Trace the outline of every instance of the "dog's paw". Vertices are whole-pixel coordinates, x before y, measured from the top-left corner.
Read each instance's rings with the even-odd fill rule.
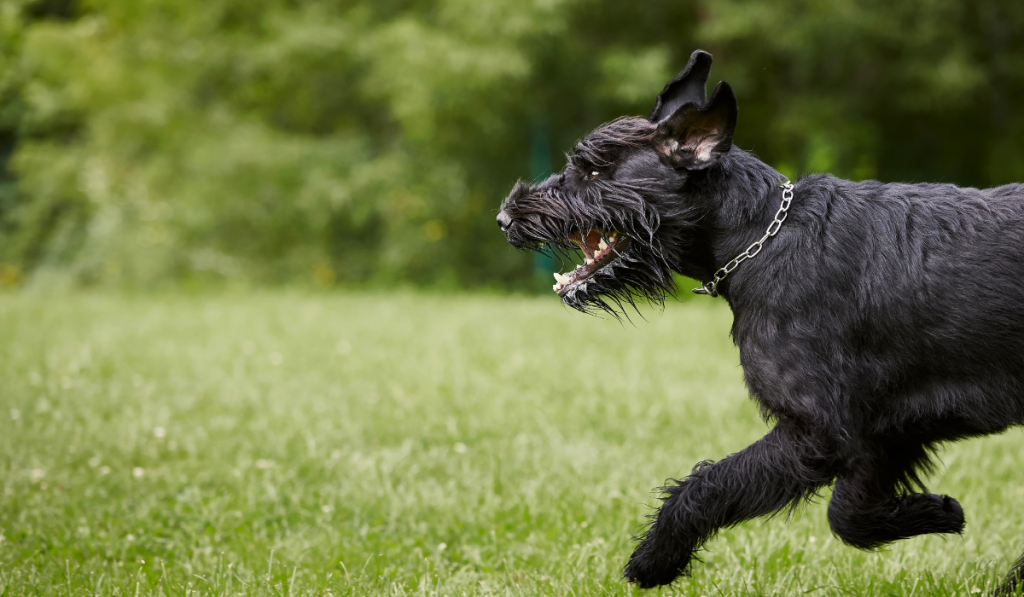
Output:
[[[936,533],[944,533],[961,534],[965,525],[965,519],[963,510],[957,500],[948,496],[918,493],[906,496],[900,503],[900,509],[904,514],[913,534]]]
[[[966,522],[963,510],[961,506],[956,499],[948,496],[942,496],[943,502],[943,509],[946,514],[946,519],[947,529],[939,532],[962,534]]]
[[[635,584],[641,588],[646,589],[670,584],[680,576],[687,575],[690,562],[692,558],[692,552],[687,549],[656,549],[645,540],[636,548],[624,570],[623,577],[628,581]]]

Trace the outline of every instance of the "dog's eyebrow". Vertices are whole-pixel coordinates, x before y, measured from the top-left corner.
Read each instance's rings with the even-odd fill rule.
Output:
[[[588,169],[594,167],[603,167],[609,164],[610,160],[598,158],[598,152],[581,142],[576,145],[571,153],[567,154],[567,160],[573,166],[580,169]]]
[[[625,117],[611,122],[593,131],[586,137],[577,142],[572,153],[568,158],[575,167],[592,167],[603,168],[614,164],[618,158],[618,154],[624,149],[637,147],[649,141],[654,133],[654,125],[643,119],[632,117]]]
[[[572,164],[579,168],[606,168],[614,163],[623,145],[618,143],[598,142],[585,139],[577,143],[569,159]]]

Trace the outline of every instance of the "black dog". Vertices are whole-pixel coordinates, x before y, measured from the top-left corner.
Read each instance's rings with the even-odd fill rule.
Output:
[[[565,303],[580,310],[616,310],[639,295],[659,302],[673,290],[672,271],[707,282],[697,292],[726,298],[734,314],[732,335],[739,348],[747,387],[774,428],[760,441],[716,463],[700,463],[687,478],[664,489],[664,501],[625,568],[625,578],[645,588],[667,584],[687,572],[695,552],[721,528],[787,508],[835,482],[828,517],[833,532],[847,544],[866,549],[925,533],[962,533],[966,519],[954,498],[922,492],[921,475],[929,471],[931,452],[938,444],[1002,431],[1024,420],[1024,184],[981,190],[946,185],[851,182],[824,175],[807,176],[791,186],[776,170],[732,145],[738,106],[729,85],[720,82],[708,101],[704,93],[712,56],[697,50],[684,71],[663,89],[649,118],[626,117],[601,126],[577,144],[565,169],[538,185],[518,183],[503,204],[497,221],[513,246],[584,252],[585,263],[566,275],[557,275],[555,289]],[[1002,588],[1011,589],[1024,568],[1022,559]]]

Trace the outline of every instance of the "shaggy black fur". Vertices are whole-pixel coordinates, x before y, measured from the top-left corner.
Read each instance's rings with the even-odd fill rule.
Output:
[[[665,585],[687,572],[696,551],[719,530],[745,520],[782,511],[834,483],[828,518],[834,533],[849,545],[867,549],[925,533],[962,533],[965,514],[954,498],[926,493],[919,477],[929,471],[931,451],[939,444],[1002,431],[1024,421],[1024,186],[1012,185],[984,190],[939,184],[890,184],[846,181],[822,174],[799,179],[788,219],[757,257],[740,265],[718,288],[734,313],[732,336],[737,343],[747,386],[773,430],[753,445],[716,463],[700,463],[689,476],[664,488],[664,500],[625,568],[625,578],[643,587]],[[599,240],[613,241],[604,256],[570,274],[555,287],[565,303],[580,310],[616,310],[637,295],[660,301],[673,290],[672,271],[704,281],[764,233],[780,205],[782,175],[732,144],[738,107],[728,84],[720,83],[709,101],[704,91],[712,57],[698,50],[680,76],[665,87],[650,118],[625,117],[597,128],[577,145],[564,171],[537,185],[517,183],[497,218],[510,243],[520,248],[573,250],[577,243],[595,257]],[[1019,561],[1002,590],[1009,590],[1024,567]]]

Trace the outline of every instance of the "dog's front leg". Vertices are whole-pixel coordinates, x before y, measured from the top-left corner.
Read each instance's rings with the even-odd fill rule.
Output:
[[[716,463],[698,465],[686,479],[664,489],[667,495],[654,520],[643,534],[624,571],[624,578],[645,588],[668,584],[682,574],[686,574],[694,554],[717,530],[756,517],[776,512],[799,498],[807,496],[832,480],[828,449],[812,437],[780,422],[772,431],[749,447]]]

